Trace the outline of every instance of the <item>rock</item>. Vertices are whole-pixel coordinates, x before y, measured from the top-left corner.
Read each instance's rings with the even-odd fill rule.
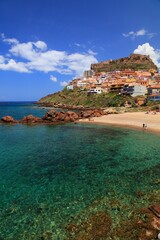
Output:
[[[24,116],[22,119],[22,123],[27,123],[25,124],[31,123],[35,123],[42,122],[42,119],[34,116],[32,115],[27,115],[29,116]]]
[[[112,108],[108,108],[103,111],[107,114],[117,114],[118,113],[116,109]]]
[[[11,116],[5,116],[3,117],[2,117],[1,121],[7,123],[16,123],[18,121],[14,120],[15,119]]]
[[[65,112],[65,111],[58,112],[54,110],[51,110],[47,112],[43,118],[43,120],[45,120],[53,122],[71,122],[69,121],[73,122],[79,119],[79,115],[77,113],[70,111]]]
[[[83,118],[98,117],[99,117],[106,114],[103,110],[87,110],[85,111],[81,111],[80,113],[80,117]]]
[[[79,119],[79,115],[76,113],[72,111],[68,111],[67,114],[70,119],[71,122],[74,122]]]

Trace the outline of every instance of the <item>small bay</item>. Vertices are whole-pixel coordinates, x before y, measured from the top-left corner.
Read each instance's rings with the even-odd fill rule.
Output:
[[[14,239],[18,240],[25,239],[48,239],[43,236],[51,236],[49,239],[61,240],[68,239],[68,234],[66,226],[71,222],[81,222],[86,220],[89,214],[101,211],[106,211],[110,214],[113,223],[113,227],[119,226],[124,219],[127,220],[130,213],[141,207],[146,207],[153,202],[153,195],[155,200],[159,200],[160,186],[160,174],[159,176],[160,162],[159,148],[160,142],[160,136],[145,132],[114,127],[84,124],[70,124],[52,126],[44,125],[0,125],[0,182],[1,186],[0,191],[0,238],[9,240]],[[21,104],[14,106],[12,104],[0,105],[1,115],[14,115],[14,119],[19,119],[28,114],[31,114],[42,117],[45,113],[47,109],[38,108],[31,104]],[[137,193],[142,193],[142,197],[137,197]]]

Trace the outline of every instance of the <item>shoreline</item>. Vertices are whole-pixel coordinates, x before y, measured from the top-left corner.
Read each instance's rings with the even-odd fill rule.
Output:
[[[160,114],[159,112],[155,114],[151,113],[146,114],[145,112],[131,112],[133,113],[128,113],[110,114],[99,117],[93,117],[91,121],[90,121],[87,119],[83,119],[79,120],[79,123],[85,123],[102,125],[115,126],[125,128],[140,130],[145,132],[149,132],[157,134],[160,134]],[[146,130],[144,127],[143,129],[143,124],[145,124],[147,125]]]

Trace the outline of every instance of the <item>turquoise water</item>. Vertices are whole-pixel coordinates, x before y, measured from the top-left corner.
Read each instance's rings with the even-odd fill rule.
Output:
[[[160,177],[159,171],[160,167],[160,157],[159,153],[160,145],[160,136],[145,132],[85,124],[68,124],[53,126],[0,125],[0,193],[0,239],[10,240],[11,239],[22,240],[37,239],[52,239],[57,240],[72,239],[65,227],[71,222],[77,222],[85,221],[90,214],[100,211],[107,211],[112,218],[113,223],[113,227],[120,225],[122,219],[127,219],[132,211],[138,207],[147,206],[152,203],[153,199],[159,201]],[[144,193],[142,198],[137,197],[137,192]]]

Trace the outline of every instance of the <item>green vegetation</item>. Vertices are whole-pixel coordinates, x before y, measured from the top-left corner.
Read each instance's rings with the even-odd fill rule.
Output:
[[[77,89],[73,90],[67,90],[66,88],[60,92],[55,93],[47,96],[39,100],[38,103],[49,104],[64,104],[70,106],[79,106],[81,105],[85,107],[94,107],[98,108],[103,107],[115,107],[124,106],[126,102],[132,106],[136,106],[136,99],[130,96],[124,96],[118,95],[114,93],[110,93],[94,94],[87,95],[87,93],[88,92]]]

